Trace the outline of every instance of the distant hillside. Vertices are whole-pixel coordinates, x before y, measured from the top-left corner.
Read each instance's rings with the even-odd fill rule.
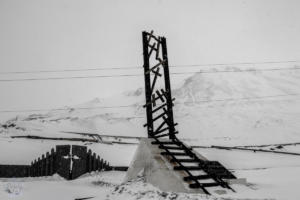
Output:
[[[180,123],[178,128],[180,132],[179,137],[190,138],[197,144],[217,144],[221,143],[240,144],[267,143],[281,141],[289,142],[300,139],[300,106],[299,102],[300,92],[300,69],[241,72],[240,68],[226,68],[226,72],[210,69],[209,73],[197,73],[187,78],[179,88],[173,89],[173,95],[176,99],[175,104],[175,121]],[[114,135],[146,136],[146,131],[142,126],[145,122],[145,111],[141,106],[144,102],[144,91],[142,87],[138,89],[105,99],[95,99],[77,106],[66,107],[59,110],[54,110],[44,114],[37,114],[26,116],[19,116],[2,124],[0,130],[3,135],[25,135],[29,134],[47,136],[63,136],[62,131],[74,131],[93,132]]]

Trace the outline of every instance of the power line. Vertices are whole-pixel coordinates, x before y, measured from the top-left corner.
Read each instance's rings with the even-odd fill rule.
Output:
[[[32,81],[51,80],[57,80],[76,79],[85,79],[100,78],[104,78],[123,77],[139,77],[144,75],[142,74],[117,74],[113,75],[106,75],[86,76],[79,76],[59,77],[55,77],[35,78],[31,78],[11,79],[0,79],[0,82],[4,82],[23,81]],[[255,69],[235,70],[230,70],[210,71],[203,71],[203,70],[191,72],[177,72],[169,73],[174,75],[189,74],[194,74],[196,73],[201,74],[210,73],[208,74],[221,73],[233,73],[252,72],[272,71],[292,70],[296,70],[300,69],[300,67],[293,67],[289,68],[280,68],[260,69]]]
[[[143,75],[141,74],[123,74],[119,75],[106,75],[88,76],[79,76],[61,77],[54,77],[36,78],[31,78],[13,79],[0,79],[0,82],[4,82],[21,81],[32,81],[49,80],[58,80],[75,79],[82,79],[99,78],[103,78],[120,77],[138,77]]]
[[[239,62],[225,63],[221,63],[205,64],[190,64],[184,65],[186,64],[178,65],[170,65],[170,67],[190,67],[207,66],[218,66],[235,65],[249,65],[270,64],[276,64],[293,63],[299,63],[300,61],[300,60],[291,60],[287,61],[269,61],[253,62]]]
[[[188,102],[184,102],[181,104],[188,103],[196,103],[213,102],[221,102],[241,100],[250,100],[259,99],[274,98],[278,97],[293,96],[299,96],[300,94],[300,93],[295,93],[293,94],[286,94],[272,95],[264,96],[248,97],[234,98],[218,99],[208,100],[192,101]]]
[[[75,108],[77,107],[63,108],[43,109],[36,109],[16,110],[0,110],[0,113],[6,113],[25,112],[37,112],[56,111],[62,111],[81,110],[101,109],[126,108],[131,107],[141,107],[144,105],[132,104],[130,105],[125,105],[105,106],[85,107],[81,107]],[[289,96],[299,96],[300,94],[300,93],[295,93],[293,94],[281,94],[275,95],[261,96],[251,97],[231,98],[219,99],[203,100],[195,101],[177,102],[176,104],[196,103],[213,102],[220,102],[220,101],[224,102],[228,101],[245,100],[262,99],[269,98],[273,98]],[[135,118],[135,116],[131,117],[124,117],[127,118]],[[137,117],[140,118],[142,117]]]
[[[110,70],[122,70],[137,69],[142,67],[133,66],[131,67],[102,67],[96,68],[78,69],[71,69],[53,70],[41,70],[23,71],[18,71],[4,72],[0,72],[0,74],[20,74],[37,73],[46,73],[63,72],[75,72],[92,71]]]
[[[293,67],[289,68],[277,68],[261,69],[249,69],[239,70],[241,69],[235,70],[227,70],[211,71],[205,71],[201,70],[203,71],[189,72],[176,72],[170,73],[175,75],[180,74],[189,74],[198,73],[202,74],[209,73],[215,74],[213,73],[233,73],[250,72],[254,72],[269,71],[273,71],[290,70],[296,70],[300,69],[300,67]]]
[[[140,69],[142,65],[138,66],[128,66],[123,67],[119,66],[106,67],[98,67],[83,69],[67,69],[47,70],[41,70],[21,71],[0,72],[0,74],[24,74],[43,73],[47,73],[66,72],[76,72],[93,71],[112,70],[125,70]],[[217,66],[236,65],[251,65],[274,64],[293,63],[299,63],[300,61],[298,60],[291,60],[287,61],[272,61],[252,62],[241,62],[225,63],[221,63],[201,64],[188,64],[174,65],[170,65],[170,67],[174,68],[191,67],[210,66]]]
[[[74,109],[75,110],[81,110],[98,109],[103,109],[120,108],[135,107],[138,105],[119,105],[117,106],[103,106],[87,107],[69,108],[62,108],[44,109],[34,109],[16,110],[0,110],[0,113],[6,113],[23,112],[38,112],[55,111],[70,111]]]

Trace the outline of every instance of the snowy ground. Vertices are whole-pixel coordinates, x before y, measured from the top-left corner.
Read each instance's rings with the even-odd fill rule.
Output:
[[[173,89],[173,94],[176,98],[175,109],[175,121],[179,123],[179,137],[190,145],[201,146],[219,145],[224,146],[236,146],[293,143],[300,142],[300,75],[299,70],[288,70],[284,71],[270,71],[266,72],[256,71],[241,73],[196,74],[183,80],[181,85]],[[94,199],[229,199],[265,199],[298,200],[300,196],[299,185],[297,177],[300,173],[300,156],[236,150],[226,150],[206,148],[197,148],[196,150],[211,160],[218,160],[228,168],[233,170],[237,177],[247,178],[249,186],[234,186],[237,192],[219,196],[209,197],[201,195],[196,195],[165,193],[144,182],[142,178],[126,184],[122,184],[124,173],[110,172],[88,175],[77,180],[68,182],[58,177],[15,179],[0,179],[0,199],[22,199],[26,200],[41,199],[72,199],[84,197],[95,197]],[[146,133],[142,126],[145,122],[145,111],[142,107],[144,100],[144,92],[142,88],[106,99],[96,99],[83,104],[58,110],[30,115],[19,115],[15,118],[1,123],[0,134],[0,164],[28,164],[36,158],[58,144],[77,144],[86,145],[113,165],[129,165],[137,145],[131,143],[138,143],[138,139],[130,139],[114,137],[103,137],[103,143],[38,140],[10,137],[30,135],[48,137],[81,138],[90,139],[90,137],[72,133],[66,133],[66,131],[85,132],[109,135],[145,137]],[[300,153],[300,145],[289,145],[279,149],[275,146],[253,147],[269,150],[275,148],[279,151]],[[128,106],[107,109],[102,107],[127,104]],[[112,144],[113,141],[125,142],[130,144]],[[214,72],[223,69],[209,69]],[[239,71],[236,68],[225,68]]]
[[[76,180],[71,181],[67,181],[56,175],[49,177],[29,178],[7,179],[1,179],[0,186],[0,199],[36,199],[50,200],[57,199],[72,200],[82,198],[91,197],[96,200],[107,199],[105,200],[126,199],[130,200],[139,199],[156,199],[185,200],[183,199],[214,200],[255,199],[282,199],[286,200],[298,198],[300,193],[296,191],[298,182],[296,178],[292,179],[293,176],[300,173],[300,167],[278,167],[280,168],[250,169],[236,170],[236,175],[248,178],[249,184],[247,187],[243,186],[233,186],[237,193],[230,192],[229,194],[217,196],[209,196],[201,194],[188,194],[167,192],[163,192],[144,181],[142,177],[127,183],[121,183],[126,172],[108,172],[94,173],[90,175],[85,175]],[[283,170],[287,171],[285,175],[281,174]],[[289,185],[286,187],[281,187],[284,185]]]
[[[57,176],[49,177],[19,179],[9,180],[3,180],[0,184],[1,189],[0,194],[0,199],[40,199],[47,200],[60,199],[69,200],[91,197],[96,200],[105,200],[126,199],[130,200],[137,199],[175,199],[181,200],[188,199],[204,199],[211,200],[215,198],[206,195],[192,194],[179,194],[168,192],[163,192],[148,184],[141,178],[131,182],[121,183],[125,173],[113,172],[102,172],[104,173],[94,174],[91,176],[86,176],[73,181],[66,181]]]

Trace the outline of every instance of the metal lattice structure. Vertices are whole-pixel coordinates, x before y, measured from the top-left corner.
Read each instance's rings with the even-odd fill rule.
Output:
[[[160,138],[161,137],[169,137],[170,139],[175,138],[175,134],[179,133],[175,129],[176,124],[174,123],[173,114],[173,105],[172,101],[174,101],[171,96],[171,90],[169,74],[169,70],[167,52],[166,39],[163,37],[158,37],[154,36],[152,31],[151,33],[143,32],[144,65],[146,103],[144,106],[147,112],[147,124],[143,125],[147,127],[148,133],[148,137]],[[157,84],[162,77],[164,87],[157,89]],[[151,65],[151,57],[155,63],[152,67]]]
[[[145,90],[146,104],[143,106],[146,108],[147,122],[143,127],[147,127],[148,137],[154,139],[153,145],[158,145],[159,148],[163,150],[161,154],[167,157],[174,166],[174,170],[184,171],[186,175],[183,180],[189,184],[190,188],[200,188],[207,194],[209,194],[207,187],[221,187],[233,190],[223,179],[232,179],[236,178],[233,174],[217,161],[211,161],[200,159],[198,155],[188,146],[179,140],[176,136],[178,133],[174,127],[178,124],[174,122],[173,113],[174,99],[171,94],[171,89],[169,73],[169,66],[168,62],[166,38],[153,35],[153,31],[149,32],[142,32],[143,42],[144,71],[145,85]],[[198,171],[202,175],[194,175],[193,171]],[[187,163],[192,164],[193,162],[194,166],[187,166]],[[207,180],[211,180],[211,182],[207,182]]]

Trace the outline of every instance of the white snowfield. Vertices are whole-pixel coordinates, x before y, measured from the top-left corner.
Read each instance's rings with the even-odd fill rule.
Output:
[[[56,175],[52,177],[5,179],[0,179],[0,200],[16,199],[29,200],[47,200],[60,199],[64,200],[89,197],[96,200],[105,199],[109,200],[118,199],[239,199],[263,199],[296,200],[300,198],[300,184],[298,180],[300,172],[300,156],[266,152],[204,148],[212,145],[227,146],[252,146],[251,148],[289,152],[300,153],[300,144],[278,145],[288,143],[300,143],[300,71],[298,66],[263,66],[264,69],[287,68],[287,70],[278,70],[241,72],[244,68],[227,67],[214,69],[207,69],[203,71],[215,73],[197,73],[185,79],[177,88],[173,88],[173,95],[176,99],[174,109],[175,121],[179,123],[177,128],[179,132],[178,136],[190,145],[203,147],[194,149],[211,160],[217,160],[233,171],[237,177],[247,178],[248,186],[232,185],[236,192],[230,192],[226,194],[209,196],[197,194],[181,194],[161,191],[144,181],[143,176],[132,182],[122,183],[125,172],[111,172],[93,173],[72,181],[66,181]],[[123,136],[147,137],[146,132],[142,125],[146,122],[145,111],[142,107],[144,103],[144,90],[140,88],[108,99],[96,99],[84,104],[51,111],[47,113],[38,113],[30,115],[20,115],[1,124],[0,133],[0,164],[28,164],[37,157],[59,144],[75,144],[86,145],[113,165],[128,166],[135,152],[139,140],[134,138],[103,137],[101,143],[27,139],[23,138],[11,138],[11,136],[24,136],[28,135],[45,137],[76,138],[92,139],[91,137],[78,134],[79,132]],[[118,144],[109,142],[123,142],[131,144]],[[269,146],[256,147],[265,144],[271,144]],[[234,72],[221,72],[225,70]],[[253,69],[259,68],[253,65]]]

